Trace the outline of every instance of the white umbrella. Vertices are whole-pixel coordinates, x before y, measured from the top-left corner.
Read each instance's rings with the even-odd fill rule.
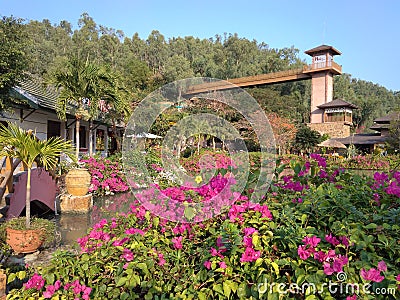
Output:
[[[140,138],[144,138],[155,139],[159,139],[163,137],[161,136],[160,136],[150,133],[140,133],[135,135],[131,134],[133,135],[129,135],[126,137],[133,138],[131,137]]]
[[[344,144],[336,140],[330,139],[328,139],[317,145],[317,146],[321,147],[334,148],[343,148],[343,149],[347,148]]]

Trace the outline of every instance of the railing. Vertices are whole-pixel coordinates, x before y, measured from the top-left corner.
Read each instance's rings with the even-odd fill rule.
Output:
[[[320,69],[331,68],[341,72],[342,68],[340,65],[333,61],[325,61],[323,62],[317,62],[303,67],[303,71],[310,71]]]
[[[4,195],[5,193],[12,192],[13,184],[13,174],[15,170],[21,162],[18,158],[14,160],[10,157],[5,157],[5,166],[4,170],[3,167],[1,172],[0,193],[0,200]]]

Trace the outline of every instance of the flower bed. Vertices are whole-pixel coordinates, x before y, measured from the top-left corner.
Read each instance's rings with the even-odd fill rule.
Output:
[[[223,213],[213,218],[194,223],[174,223],[153,215],[137,202],[131,205],[130,211],[108,221],[102,220],[94,226],[88,234],[78,241],[82,252],[77,256],[67,252],[58,252],[51,266],[35,270],[27,269],[29,281],[20,289],[10,291],[9,299],[43,298],[92,299],[265,299],[393,299],[399,296],[400,269],[400,172],[376,174],[374,179],[353,175],[341,169],[328,167],[323,157],[315,154],[308,159],[288,162],[293,175],[285,176],[272,184],[270,191],[259,203],[249,202],[247,197],[242,195]],[[185,192],[173,194],[181,200],[189,196]],[[282,165],[277,167],[277,174],[286,167]]]
[[[130,188],[126,182],[119,156],[115,156],[106,159],[98,157],[92,157],[85,159],[81,160],[81,163],[84,163],[84,167],[87,168],[91,176],[91,185],[89,189],[89,192],[93,193],[97,196],[102,195],[108,195],[121,192],[125,192]]]

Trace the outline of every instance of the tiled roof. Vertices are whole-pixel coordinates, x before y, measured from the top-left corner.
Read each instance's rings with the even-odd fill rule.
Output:
[[[388,137],[382,136],[379,134],[354,134],[356,135],[349,136],[345,138],[335,138],[335,140],[339,141],[346,145],[354,144],[355,145],[367,145],[380,144],[385,142],[387,138]]]
[[[326,51],[328,51],[332,52],[333,55],[340,55],[341,53],[340,51],[331,46],[327,45],[320,45],[320,46],[313,48],[309,50],[305,51],[306,54],[311,55],[315,53]]]
[[[379,131],[383,129],[389,129],[389,124],[374,124],[374,125],[370,127],[370,129]]]
[[[336,99],[334,100],[321,105],[320,105],[316,107],[324,109],[327,108],[345,107],[353,108],[354,109],[358,109],[358,106],[355,105],[343,100],[344,99]]]
[[[18,99],[27,101],[27,104],[33,108],[40,108],[49,109],[53,111],[56,111],[57,100],[59,93],[53,86],[47,85],[43,83],[43,81],[37,78],[32,77],[18,83],[18,85],[13,88],[12,95]],[[73,108],[70,104],[67,107],[67,113],[70,114]]]
[[[378,118],[373,121],[379,123],[385,122],[383,123],[389,123],[394,120],[400,120],[400,112],[393,112]]]

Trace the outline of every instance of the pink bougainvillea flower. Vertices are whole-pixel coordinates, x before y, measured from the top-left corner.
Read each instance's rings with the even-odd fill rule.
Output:
[[[324,272],[326,275],[330,275],[336,272],[337,273],[342,272],[343,270],[343,266],[347,264],[348,263],[348,259],[347,256],[337,255],[337,256],[332,259],[334,259],[333,264],[327,263],[329,262],[324,263]]]
[[[51,298],[55,292],[56,290],[54,285],[48,285],[47,287],[46,285],[46,290],[43,294],[43,297],[47,299],[47,298]]]
[[[162,253],[158,253],[158,257],[159,261],[158,260],[158,265],[163,266],[166,262],[165,258],[164,260],[164,255]]]
[[[323,265],[324,269],[324,273],[327,275],[332,275],[334,273],[334,269],[330,266],[332,265],[328,263],[326,263]]]
[[[118,239],[113,242],[112,245],[118,247],[116,246],[121,246],[130,239],[126,238],[122,238],[124,239]]]
[[[349,245],[349,239],[345,236],[340,236],[339,239],[342,245],[346,246],[347,248]]]
[[[58,290],[60,289],[61,285],[61,281],[59,280],[57,280],[54,284],[55,289]]]
[[[252,241],[252,237],[244,236],[243,241],[244,246],[247,247],[252,247],[253,245]]]
[[[219,264],[220,268],[225,269],[227,268],[227,266],[225,262],[223,261],[219,262]]]
[[[123,258],[127,261],[132,261],[133,259],[133,254],[130,249],[125,248],[123,251],[123,253],[121,257]]]
[[[37,290],[41,290],[43,287],[45,283],[45,282],[44,278],[36,273],[24,284],[25,289],[30,289],[32,288]]]
[[[314,253],[314,259],[322,263],[323,262],[327,259],[327,255],[326,253],[322,251],[317,251],[319,252]]]
[[[143,230],[134,228],[128,228],[130,229],[126,229],[125,232],[127,234],[139,234],[143,236],[144,234],[145,236],[145,232]]]
[[[203,264],[205,268],[209,270],[210,268],[211,270],[211,262],[207,260],[207,262],[206,260]]]
[[[210,252],[210,254],[214,257],[218,255],[218,252],[215,248],[211,247]]]
[[[347,300],[357,300],[357,295],[355,294],[351,296],[347,296],[346,299]]]
[[[303,260],[305,260],[309,258],[313,252],[309,250],[311,249],[306,247],[308,246],[306,245],[300,245],[298,248],[298,252],[297,250],[299,257]]]
[[[386,272],[387,270],[387,266],[386,264],[383,260],[379,262],[377,267],[378,271],[382,271]]]
[[[183,237],[181,236],[177,237],[172,238],[172,240],[171,240],[173,244],[173,246],[177,249],[181,249],[183,248],[182,241]]]
[[[244,228],[243,231],[246,237],[247,236],[252,235],[254,233],[258,232],[255,228],[251,227],[246,227],[248,228]]]
[[[325,236],[325,239],[326,241],[334,246],[336,246],[340,244],[340,242],[336,237],[332,235],[332,233],[330,233],[330,234]]]
[[[242,255],[240,261],[243,262],[251,262],[256,260],[261,256],[261,252],[260,251],[256,251],[252,248],[250,247],[246,247],[245,251]]]
[[[306,245],[310,245],[312,247],[316,247],[319,243],[321,240],[321,239],[315,236],[311,236],[313,237],[306,237],[301,241]]]
[[[363,268],[360,272],[361,277],[365,280],[376,282],[381,282],[384,278],[385,277],[380,274],[380,271],[374,268],[371,268],[371,269],[367,271]]]
[[[399,273],[396,277],[396,280],[400,282],[400,275]]]
[[[223,242],[222,237],[218,237],[216,241],[216,244],[218,248],[223,247],[224,247],[224,243]]]

